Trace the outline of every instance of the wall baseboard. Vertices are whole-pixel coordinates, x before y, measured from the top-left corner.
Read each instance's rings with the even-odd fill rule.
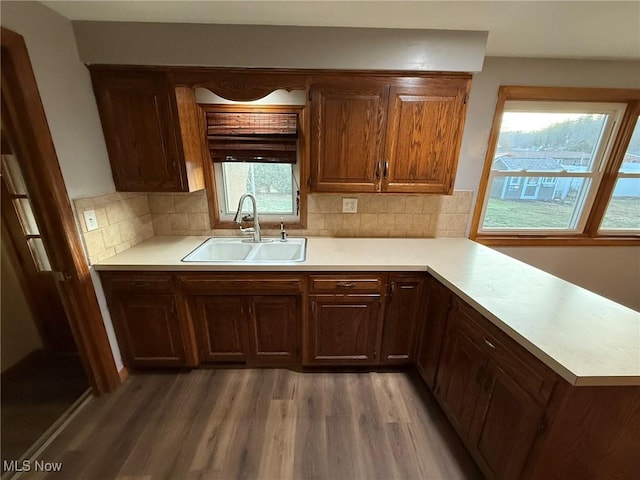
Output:
[[[129,376],[129,371],[127,367],[123,367],[118,373],[120,380],[121,384],[126,382]]]

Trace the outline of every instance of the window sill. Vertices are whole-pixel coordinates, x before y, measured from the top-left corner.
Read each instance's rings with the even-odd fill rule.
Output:
[[[239,229],[239,225],[232,221],[223,221],[221,222],[217,221],[213,224],[212,229],[228,229],[230,230],[235,229]],[[260,222],[260,228],[263,230],[280,230],[280,222]],[[306,229],[306,225],[301,222],[293,223],[285,223],[285,230],[297,230]],[[249,222],[245,222],[245,227],[251,227],[253,223]]]
[[[470,239],[487,246],[640,246],[640,236],[600,236],[596,237],[576,236],[538,236],[534,237],[528,236],[506,236],[484,235],[470,236]]]

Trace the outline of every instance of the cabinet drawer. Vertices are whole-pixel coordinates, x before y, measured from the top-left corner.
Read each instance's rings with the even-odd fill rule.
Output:
[[[299,276],[277,276],[271,275],[267,276],[249,275],[220,275],[209,273],[204,273],[200,274],[184,274],[176,276],[178,283],[183,292],[190,294],[228,293],[241,294],[298,293],[303,291],[303,279]]]
[[[463,319],[468,320],[466,328],[474,330],[476,335],[481,339],[481,346],[485,349],[485,353],[492,358],[496,366],[506,373],[521,387],[534,397],[541,405],[545,405],[549,399],[557,379],[556,374],[546,367],[543,363],[528,352],[521,346],[471,307],[461,301],[458,301],[458,308]]]
[[[172,277],[170,274],[158,273],[125,273],[119,272],[115,273],[103,272],[100,275],[102,280],[109,291],[124,293],[128,292],[143,293],[173,293]]]
[[[330,276],[312,275],[310,278],[310,291],[314,293],[324,292],[339,293],[364,292],[371,293],[369,292],[381,293],[383,284],[382,277],[374,276],[370,275],[366,276],[352,275],[336,276],[332,275]]]

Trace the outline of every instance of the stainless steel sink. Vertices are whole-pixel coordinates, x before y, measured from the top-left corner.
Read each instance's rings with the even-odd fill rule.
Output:
[[[243,263],[284,263],[305,261],[306,255],[306,238],[289,238],[285,243],[275,239],[265,239],[260,243],[249,242],[245,239],[239,238],[210,238],[204,242],[181,260],[185,262],[220,262]]]

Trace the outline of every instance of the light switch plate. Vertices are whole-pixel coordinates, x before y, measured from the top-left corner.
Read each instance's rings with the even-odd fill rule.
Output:
[[[358,199],[354,198],[343,198],[343,203],[342,212],[345,213],[357,213],[357,209]]]
[[[99,228],[97,218],[94,210],[88,210],[83,212],[85,223],[87,230],[87,231],[91,231],[95,230]]]

